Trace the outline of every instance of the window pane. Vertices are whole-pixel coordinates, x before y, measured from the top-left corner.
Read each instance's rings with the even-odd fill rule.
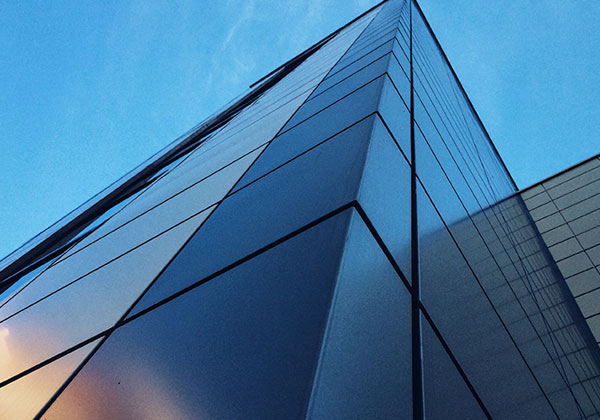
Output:
[[[318,356],[321,350],[322,338],[351,212],[348,210],[298,235],[216,278],[157,308],[117,330],[87,364],[47,413],[45,418],[118,419],[157,418],[280,419],[303,418],[307,406]],[[194,271],[198,267],[192,263],[187,270]]]

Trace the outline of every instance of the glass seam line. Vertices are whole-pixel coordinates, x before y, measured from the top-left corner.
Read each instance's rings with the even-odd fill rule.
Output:
[[[419,302],[422,315],[426,318],[426,321],[436,336],[439,342],[442,346],[468,388],[475,399],[477,403],[484,413],[487,419],[491,420],[492,417],[480,396],[466,374],[466,373],[452,352],[450,347],[433,321],[430,315],[421,302]]]
[[[412,0],[409,0],[409,66],[410,80],[409,106],[410,122],[410,230],[411,252],[411,346],[412,368],[412,420],[423,420],[425,415],[425,407],[423,369],[423,346],[419,303],[421,299],[420,292],[420,285],[418,235],[416,167],[415,134],[414,93],[413,40],[413,31]]]

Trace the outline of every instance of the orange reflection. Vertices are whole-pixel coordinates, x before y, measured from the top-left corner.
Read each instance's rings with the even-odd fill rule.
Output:
[[[61,396],[44,418],[55,419],[84,418],[88,419],[127,418],[160,419],[171,418],[204,418],[196,413],[190,417],[182,410],[183,402],[178,400],[176,390],[160,382],[160,376],[156,371],[156,366],[149,368],[142,362],[133,359],[124,363],[129,372],[134,371],[135,375],[123,375],[119,372],[108,373],[94,370],[91,363]],[[54,394],[95,346],[94,342],[0,389],[0,420],[23,420],[33,418]],[[46,337],[38,334],[38,340],[34,344],[29,340],[25,343],[17,341],[20,334],[10,334],[9,328],[1,328],[0,333],[0,372],[5,380],[7,373],[18,369],[18,373],[48,347]],[[131,382],[121,384],[119,376],[135,379]],[[30,335],[32,331],[23,331],[25,335]]]
[[[193,418],[197,419],[208,418],[205,414],[196,412],[192,415],[186,412],[184,401],[180,401],[177,397],[177,390],[162,382],[157,367],[147,368],[143,366],[143,361],[135,361],[131,359],[124,363],[120,361],[119,365],[124,366],[128,372],[121,372],[117,369],[111,369],[107,372],[99,369],[91,363],[80,374],[46,414],[44,418],[50,420],[72,418],[92,420],[119,419],[180,419]],[[103,363],[99,363],[100,369]]]
[[[0,389],[0,419],[12,420],[29,419],[33,418],[64,382],[92,348],[94,344],[90,344],[57,361],[42,368]],[[0,331],[0,371],[4,373],[12,370],[12,366],[19,366],[28,360],[28,353],[21,351],[16,351],[9,329],[5,328]]]

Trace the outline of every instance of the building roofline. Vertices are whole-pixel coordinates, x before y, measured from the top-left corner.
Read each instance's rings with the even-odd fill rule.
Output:
[[[504,168],[508,176],[516,191],[519,191],[518,187],[500,154],[497,149],[480,117],[472,103],[455,71],[435,34],[430,25],[425,15],[417,1],[418,0],[413,0],[422,17],[440,52],[452,73],[457,83],[464,95],[472,111],[480,125],[500,162]]]
[[[518,191],[518,193],[522,193],[533,188],[558,176],[570,171],[595,159],[600,158],[600,153],[596,154],[564,169],[556,173],[544,178],[543,179],[532,184]]]
[[[315,43],[310,47],[279,66],[259,79],[253,83],[249,85],[249,88],[252,88],[278,71],[283,68],[298,57],[303,54],[307,51],[327,41],[352,24],[363,17],[382,5],[389,0],[383,0],[358,16]]]

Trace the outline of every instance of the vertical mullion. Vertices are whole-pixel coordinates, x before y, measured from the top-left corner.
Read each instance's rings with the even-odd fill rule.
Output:
[[[411,120],[410,131],[410,155],[411,171],[410,175],[411,205],[411,320],[412,354],[412,385],[413,407],[413,420],[422,420],[424,416],[424,400],[422,354],[422,337],[420,313],[419,250],[418,244],[417,193],[415,137],[414,98],[414,89],[413,80],[414,76],[413,61],[413,31],[412,6],[413,0],[409,0],[409,44],[410,80],[410,116]]]

